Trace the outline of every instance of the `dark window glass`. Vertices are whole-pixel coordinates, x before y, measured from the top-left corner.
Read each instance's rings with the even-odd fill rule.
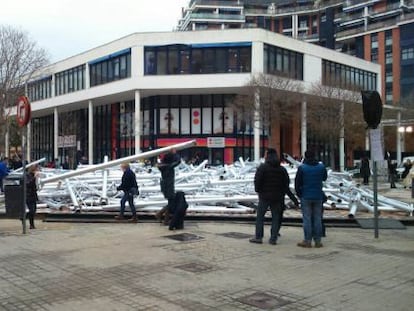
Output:
[[[264,54],[264,69],[266,73],[273,74],[294,79],[303,80],[303,54],[273,46],[265,45]]]
[[[198,74],[221,73],[251,72],[251,47],[201,47],[179,46],[175,46],[151,47],[145,48],[144,56],[145,66],[145,75],[158,74],[156,75],[177,74]]]
[[[376,86],[377,78],[375,73],[370,72],[344,65],[325,60],[323,60],[322,65],[322,84],[327,85],[350,89],[354,89],[356,88],[368,90],[376,90]]]
[[[28,83],[27,88],[27,94],[31,102],[32,101],[36,101],[46,99],[51,97],[51,93],[49,91],[51,88],[52,82],[52,78],[50,75],[49,77],[34,81]]]
[[[168,73],[171,74],[178,74],[179,72],[178,50],[178,48],[174,47],[170,47],[168,51]]]
[[[166,50],[161,50],[157,51],[157,74],[159,75],[163,75],[167,74],[167,55]]]
[[[101,84],[117,80],[126,78],[131,76],[131,65],[130,50],[124,54],[111,56],[103,61],[96,63],[90,65],[90,81],[91,86],[95,86]],[[147,68],[146,66],[146,71],[150,70],[154,70],[154,68]],[[84,85],[84,81],[82,81],[82,85]]]

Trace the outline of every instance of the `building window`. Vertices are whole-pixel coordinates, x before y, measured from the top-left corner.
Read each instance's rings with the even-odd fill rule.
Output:
[[[376,52],[374,53],[372,53],[371,56],[371,61],[375,63],[378,63],[378,53]]]
[[[392,72],[386,72],[386,83],[392,83],[393,81],[393,77]]]
[[[352,67],[340,64],[326,60],[322,60],[322,84],[324,85],[338,87],[342,88],[347,89],[355,90],[355,88],[363,90],[376,90],[377,84],[377,74]]]
[[[392,30],[387,30],[385,33],[385,45],[388,47],[392,46],[393,43],[392,38]]]
[[[145,75],[166,75],[189,74],[235,73],[251,72],[251,43],[240,43],[238,44],[216,44],[194,45],[175,45],[155,47],[145,47],[144,59],[145,63]]]
[[[371,49],[378,49],[378,34],[372,34],[371,37]]]
[[[51,89],[52,83],[52,76],[50,76],[45,78],[31,82],[28,83],[28,85],[27,90],[30,101],[36,101],[46,99],[52,97],[52,93]]]
[[[388,66],[388,64],[392,64],[393,63],[393,59],[392,52],[387,52],[385,55],[385,62]]]
[[[266,73],[298,80],[303,80],[303,54],[273,46],[265,44],[264,51],[264,72]]]
[[[403,48],[401,54],[402,61],[403,60],[407,60],[414,59],[414,47],[409,47],[411,48]]]
[[[94,86],[122,79],[129,78],[131,75],[131,50],[127,49],[122,51],[112,54],[96,60],[89,63],[90,73],[90,85]]]
[[[74,68],[69,69],[55,74],[55,92],[56,96],[81,90],[85,88],[85,65],[81,65]]]

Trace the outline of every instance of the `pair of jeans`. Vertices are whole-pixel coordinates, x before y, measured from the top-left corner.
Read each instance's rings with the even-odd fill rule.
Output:
[[[136,216],[136,210],[134,204],[134,196],[132,195],[128,192],[124,192],[124,194],[121,200],[121,204],[120,215],[122,216],[124,215],[125,207],[126,202],[128,202],[133,216]]]
[[[279,231],[280,225],[279,219],[281,212],[283,202],[265,200],[260,198],[259,199],[259,204],[257,209],[256,226],[256,230],[255,235],[256,239],[263,239],[264,233],[264,217],[269,207],[272,214],[271,235],[269,240],[277,241],[277,236]]]
[[[37,206],[36,202],[27,202],[26,204],[29,211],[26,215],[29,220],[30,226],[33,227],[34,227],[34,218],[36,213],[37,207]]]
[[[316,242],[320,242],[322,235],[322,208],[323,204],[322,200],[310,200],[302,199],[301,202],[302,212],[303,218],[303,222],[304,240],[311,243],[312,239]]]

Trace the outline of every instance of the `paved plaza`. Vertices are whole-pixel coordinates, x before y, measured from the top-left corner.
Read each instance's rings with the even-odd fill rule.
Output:
[[[149,222],[134,224],[85,224],[45,223],[38,221],[38,229],[23,237],[18,221],[2,219],[0,223],[0,310],[120,310],[372,310],[412,310],[414,303],[414,226],[403,230],[380,230],[380,239],[374,240],[372,231],[353,228],[329,228],[324,249],[302,249],[295,246],[302,236],[301,227],[284,227],[278,246],[249,244],[248,238],[253,231],[253,225],[233,222],[187,222],[185,231],[172,232],[156,223]]]

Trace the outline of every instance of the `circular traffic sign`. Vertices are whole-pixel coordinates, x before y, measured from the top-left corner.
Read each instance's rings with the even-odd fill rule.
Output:
[[[30,121],[31,117],[31,109],[29,99],[25,96],[21,96],[18,98],[17,107],[17,112],[16,116],[19,127],[23,127],[27,125]]]

